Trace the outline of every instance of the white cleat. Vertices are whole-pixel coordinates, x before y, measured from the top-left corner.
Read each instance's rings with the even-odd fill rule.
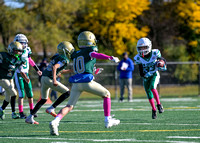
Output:
[[[57,115],[55,112],[55,108],[52,108],[50,107],[46,109],[46,113],[47,113],[53,116],[54,117],[58,116]]]
[[[59,136],[58,129],[59,123],[58,123],[53,120],[53,122],[52,120],[49,124],[50,131],[50,135],[54,135]]]
[[[111,117],[112,118],[108,118],[110,119],[104,121],[105,125],[105,128],[109,128],[113,126],[116,126],[120,124],[120,120],[116,119]]]
[[[25,122],[29,124],[40,124],[38,122],[33,119],[33,115],[30,114],[26,119]]]

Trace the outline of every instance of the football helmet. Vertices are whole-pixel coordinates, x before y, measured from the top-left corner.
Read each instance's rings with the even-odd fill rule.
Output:
[[[70,42],[64,41],[60,43],[59,43],[57,47],[57,52],[61,55],[65,55],[65,56],[69,55],[70,58],[70,56],[74,51],[75,50],[73,46]]]
[[[20,56],[23,52],[23,48],[22,44],[16,41],[15,42],[11,42],[8,47],[7,50],[9,54],[15,56],[16,57]],[[16,54],[15,51],[20,51],[20,54]]]
[[[80,48],[84,48],[88,47],[95,46],[97,45],[97,41],[95,36],[92,32],[88,31],[83,31],[85,32],[81,32],[78,37],[78,47]]]
[[[147,38],[142,38],[138,40],[136,48],[137,48],[137,53],[138,51],[139,55],[143,56],[149,54],[150,53],[152,49],[152,45],[151,41]]]
[[[16,41],[21,43],[23,47],[24,48],[28,47],[28,41],[27,37],[23,34],[17,34],[14,39],[14,43]]]

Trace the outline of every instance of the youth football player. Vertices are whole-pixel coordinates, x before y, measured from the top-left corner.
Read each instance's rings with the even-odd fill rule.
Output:
[[[19,117],[15,112],[15,105],[17,92],[16,91],[14,88],[14,82],[13,80],[15,71],[23,64],[24,64],[24,62],[21,56],[23,52],[23,48],[21,44],[18,42],[11,42],[7,48],[8,52],[0,52],[0,86],[1,86],[5,89],[6,93],[5,98],[3,102],[3,104],[0,108],[0,117],[3,121],[5,118],[5,109],[9,103],[10,101],[12,112],[12,118],[15,119],[19,118]],[[29,79],[26,75],[26,74],[22,72],[22,69],[19,70],[22,76],[25,80],[28,84],[30,80]]]
[[[120,123],[120,120],[115,119],[110,116],[111,106],[110,92],[105,88],[101,85],[93,80],[93,72],[94,66],[96,62],[96,59],[101,59],[110,60],[114,62],[119,62],[119,59],[116,57],[106,55],[101,53],[97,53],[98,49],[96,43],[97,45],[97,42],[95,36],[92,32],[87,31],[81,32],[78,37],[78,47],[81,49],[72,53],[71,58],[73,61],[73,70],[74,68],[75,75],[70,77],[69,82],[71,82],[72,86],[69,100],[66,106],[60,110],[60,111],[54,120],[50,122],[49,126],[50,128],[50,134],[53,135],[59,135],[58,130],[59,123],[63,117],[71,111],[76,104],[77,101],[81,93],[84,91],[92,93],[101,97],[103,97],[104,101],[103,105],[105,118],[105,127],[107,128],[111,127]]]
[[[137,45],[137,50],[138,54],[134,57],[135,63],[139,65],[140,76],[142,77],[143,81],[143,85],[147,95],[150,104],[152,108],[152,119],[156,119],[157,118],[156,109],[154,101],[154,97],[157,103],[157,107],[159,111],[159,113],[163,113],[164,111],[164,110],[159,98],[159,95],[156,88],[159,82],[160,76],[158,71],[160,70],[162,71],[166,70],[166,62],[165,65],[162,67],[157,67],[157,63],[159,59],[161,59],[165,61],[165,59],[161,57],[161,54],[159,50],[157,49],[153,49],[152,51],[152,46],[151,41],[147,38],[142,38],[138,40]]]
[[[18,90],[19,95],[18,102],[19,112],[21,120],[26,118],[26,116],[23,111],[23,99],[25,95],[25,92],[28,99],[30,111],[31,113],[34,107],[33,98],[33,94],[31,81],[28,83],[23,79],[21,75],[19,70],[18,69],[15,73],[15,83]],[[29,73],[29,64],[34,68],[39,76],[43,75],[42,74],[42,73],[37,66],[33,60],[32,61],[31,55],[32,53],[30,47],[28,47],[28,41],[27,37],[23,34],[17,34],[14,39],[14,41],[20,42],[22,44],[23,48],[22,58],[26,61],[25,62],[22,66],[22,72],[24,72],[30,80],[29,76],[28,71]],[[36,117],[37,117],[37,115],[33,115]]]
[[[40,124],[34,120],[34,116],[32,115],[36,114],[39,109],[44,105],[48,98],[50,88],[61,93],[63,94],[52,104],[52,106],[46,109],[46,112],[50,114],[54,117],[58,115],[55,113],[55,108],[62,102],[67,98],[69,97],[70,93],[69,89],[64,85],[58,81],[56,79],[57,75],[61,74],[62,73],[66,73],[70,72],[70,70],[66,70],[66,66],[67,67],[69,63],[69,59],[70,55],[74,50],[74,48],[70,42],[64,41],[65,42],[61,42],[57,47],[57,52],[59,52],[52,57],[50,62],[46,69],[43,72],[41,79],[41,95],[42,95],[41,99],[35,106],[31,114],[26,118],[25,122],[31,124]]]

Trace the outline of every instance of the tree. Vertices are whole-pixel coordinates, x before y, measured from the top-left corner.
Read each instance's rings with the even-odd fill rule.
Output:
[[[4,48],[8,48],[6,47],[8,46],[10,41],[13,41],[9,38],[13,37],[13,35],[15,35],[17,31],[20,31],[25,28],[24,27],[22,23],[23,23],[25,16],[26,18],[26,13],[19,9],[15,9],[8,7],[4,5],[4,2],[0,2],[0,9],[1,13],[0,18],[0,32],[2,39],[2,43],[3,41]]]
[[[79,22],[78,20],[78,25],[84,30],[88,30],[93,32],[100,40],[104,47],[106,47],[111,50],[112,50],[112,54],[116,54],[121,55],[124,51],[128,51],[130,52],[131,50],[127,48],[130,45],[135,44],[138,39],[142,37],[146,36],[149,30],[147,26],[145,26],[138,28],[138,24],[136,18],[143,13],[143,11],[148,9],[149,1],[147,0],[133,0],[135,1],[127,0],[103,0],[105,1],[99,0],[86,0],[85,8],[86,9],[82,10],[81,16],[83,16]]]

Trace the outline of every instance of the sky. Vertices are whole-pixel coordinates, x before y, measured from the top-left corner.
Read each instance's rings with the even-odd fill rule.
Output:
[[[24,6],[24,4],[23,3],[15,2],[11,0],[4,0],[5,4],[5,5],[15,8],[20,8]]]

